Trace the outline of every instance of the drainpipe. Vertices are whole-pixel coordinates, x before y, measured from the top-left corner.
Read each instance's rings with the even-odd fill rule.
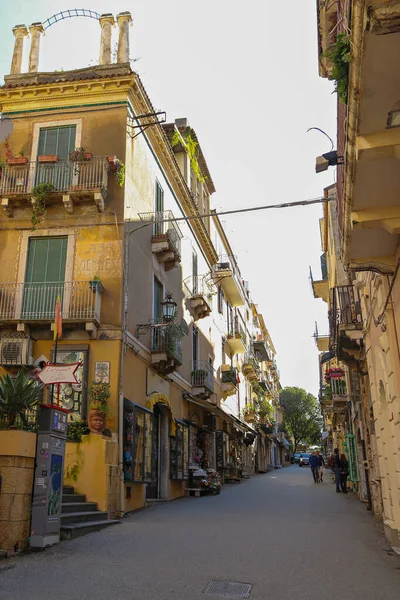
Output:
[[[29,31],[31,35],[31,44],[29,58],[29,65],[28,70],[30,73],[38,71],[39,55],[40,45],[40,40],[41,36],[44,32],[44,29],[42,23],[34,23],[29,27]]]
[[[114,16],[110,13],[101,15],[99,21],[101,28],[101,41],[100,46],[99,65],[107,65],[111,64],[111,60],[112,58],[111,54],[112,34],[112,28],[115,24]]]
[[[10,74],[20,74],[21,72],[23,51],[24,39],[28,34],[28,30],[25,25],[17,25],[12,30],[15,37],[14,49],[13,54]]]
[[[367,494],[367,510],[370,511],[372,510],[372,500],[371,493],[369,476],[368,461],[366,452],[366,448],[364,436],[364,430],[363,432],[364,427],[362,417],[362,413],[361,402],[357,402],[357,406],[360,417],[360,422],[359,422],[362,451],[364,468],[366,484]]]
[[[117,15],[117,21],[119,29],[119,39],[118,44],[117,63],[129,63],[129,25],[132,19],[130,12],[124,12]]]

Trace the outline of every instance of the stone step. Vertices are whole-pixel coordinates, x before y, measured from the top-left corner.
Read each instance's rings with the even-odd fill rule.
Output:
[[[116,524],[120,523],[120,520],[99,520],[86,523],[82,523],[80,522],[67,525],[61,525],[60,536],[62,540],[73,539],[87,534],[93,532],[98,531],[106,527]]]
[[[97,511],[84,511],[82,512],[65,513],[61,515],[61,526],[84,522],[88,522],[102,520],[107,520],[108,514],[107,512]]]
[[[62,503],[79,502],[86,502],[86,496],[82,494],[78,494],[74,493],[70,494],[64,492],[62,496]]]
[[[62,514],[68,513],[79,512],[85,512],[89,511],[92,512],[97,510],[97,503],[93,502],[70,502],[62,504],[62,511],[61,509]]]
[[[65,485],[63,487],[63,494],[73,494],[74,492],[74,488],[73,486]]]

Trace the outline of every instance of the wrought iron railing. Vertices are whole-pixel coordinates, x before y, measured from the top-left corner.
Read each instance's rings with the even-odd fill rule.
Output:
[[[236,262],[233,256],[229,255],[220,255],[219,262],[215,264],[213,268],[214,272],[230,270],[232,271],[232,274],[236,282],[240,289],[244,298],[246,295],[246,290],[244,289],[243,280],[240,272],[238,266],[237,268]]]
[[[68,193],[90,191],[101,191],[106,190],[109,167],[107,160],[104,156],[97,156],[89,160],[78,162],[73,162],[69,160],[62,160],[52,163],[30,162],[24,165],[11,166],[4,165],[0,179],[0,196],[29,195],[34,187],[41,183],[51,184],[53,192]]]
[[[176,221],[172,211],[157,211],[159,212],[144,213],[140,213],[139,216],[143,221],[151,221],[154,223],[153,228],[153,239],[162,239],[167,238],[170,242],[177,254],[181,257],[181,240],[183,236],[178,224]]]
[[[202,275],[197,276],[190,276],[185,279],[184,283],[188,297],[198,296],[202,296],[211,302],[213,292],[212,281],[209,276]]]
[[[231,327],[230,332],[229,330],[228,335],[232,337],[239,338],[243,341],[244,345],[247,346],[247,338],[246,333],[244,328],[237,317],[234,320],[234,322]]]
[[[100,322],[101,294],[101,289],[94,281],[91,285],[88,281],[64,282],[0,283],[0,322],[17,320],[22,321],[49,321],[54,320],[55,305],[58,297],[61,299],[62,313],[63,320],[78,321],[93,321]]]
[[[39,405],[28,408],[22,408],[18,406],[2,406],[0,403],[0,430],[16,429],[20,430],[36,432],[38,429],[39,423],[40,407]]]
[[[228,370],[222,371],[221,375],[221,379],[222,383],[227,383],[232,384],[237,387],[238,381],[238,372],[236,368],[232,367],[231,366]]]
[[[358,289],[355,286],[349,285],[347,286],[338,286],[332,289],[330,295],[330,309],[328,312],[328,316],[330,332],[330,351],[336,354],[337,350],[338,334],[338,330],[339,326],[357,326],[361,327],[363,322],[361,306],[361,301]]]
[[[252,352],[249,352],[243,355],[243,367],[246,365],[250,365],[254,371],[257,375],[258,377],[261,373],[261,371],[260,364],[258,360]]]
[[[212,392],[214,391],[214,370],[211,364],[207,361],[193,361],[192,364],[191,382],[193,387],[205,387]]]
[[[174,323],[170,323],[166,325],[162,323],[154,323],[151,328],[152,330],[152,344],[151,349],[153,353],[164,353],[168,356],[174,359],[182,365],[182,330],[180,326]]]

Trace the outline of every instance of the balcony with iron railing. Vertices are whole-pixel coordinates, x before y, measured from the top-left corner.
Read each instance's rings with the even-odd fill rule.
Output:
[[[361,298],[358,290],[355,286],[349,285],[344,286],[338,286],[332,289],[330,293],[330,308],[328,315],[330,330],[330,350],[336,354],[338,350],[338,342],[341,338],[341,345],[347,345],[351,348],[356,349],[356,343],[362,336],[363,320],[361,306]]]
[[[209,361],[193,361],[192,364],[191,380],[193,393],[194,396],[204,399],[208,399],[214,392],[214,370]]]
[[[152,248],[152,252],[156,255],[159,262],[164,265],[166,271],[178,266],[181,261],[181,240],[183,235],[176,221],[172,211],[161,211],[152,213],[142,213],[139,215],[142,221],[153,221]]]
[[[211,279],[206,276],[190,276],[184,280],[184,286],[189,303],[189,308],[193,315],[195,321],[206,317],[210,315],[212,311],[212,304],[213,284]]]
[[[214,265],[212,275],[214,282],[222,287],[224,293],[229,300],[232,306],[243,306],[245,302],[244,297],[245,299],[246,294],[242,283],[242,279],[233,257],[226,255],[220,256],[220,261]]]
[[[225,398],[236,393],[239,380],[239,377],[237,369],[231,366],[226,364],[221,366],[221,379],[222,397]]]
[[[268,341],[265,337],[263,333],[257,332],[254,340],[253,341],[253,347],[255,352],[261,361],[265,361],[267,362],[271,360],[271,352]]]
[[[259,361],[253,352],[248,352],[243,356],[242,372],[246,379],[251,382],[256,381],[259,379],[261,372]]]
[[[151,324],[151,360],[152,364],[158,371],[164,375],[168,374],[176,370],[182,363],[182,336],[183,338],[182,328],[174,322],[167,323],[161,322],[155,322]]]
[[[321,274],[322,276],[320,280],[316,280],[314,279],[311,267],[310,268],[310,279],[314,297],[323,299],[327,303],[329,299],[329,286],[327,266],[326,253],[321,255]]]
[[[7,164],[2,167],[0,177],[0,189],[1,207],[8,217],[13,216],[13,208],[24,200],[31,201],[37,188],[40,184],[48,184],[51,188],[46,194],[46,206],[58,203],[61,197],[66,211],[71,213],[75,202],[87,201],[88,198],[94,201],[101,213],[104,209],[104,205],[107,195],[109,164],[107,158],[103,156],[96,156],[80,162],[74,162],[70,160],[56,160],[52,162],[28,162],[24,164],[12,165]]]
[[[227,343],[229,347],[233,354],[245,354],[247,347],[247,336],[244,328],[240,322],[238,317],[236,317],[232,326],[227,336]]]
[[[73,281],[71,282],[59,282],[5,283],[0,283],[0,324],[4,326],[13,322],[41,323],[54,321],[55,306],[58,296],[61,300],[63,322],[68,323],[100,323],[101,295],[103,288],[97,282],[81,281]]]

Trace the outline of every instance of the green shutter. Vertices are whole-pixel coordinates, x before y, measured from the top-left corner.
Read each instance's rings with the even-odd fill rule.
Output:
[[[56,299],[59,295],[63,303],[67,245],[67,237],[45,237],[41,238],[31,238],[29,242],[23,301],[22,319],[53,319]]]

